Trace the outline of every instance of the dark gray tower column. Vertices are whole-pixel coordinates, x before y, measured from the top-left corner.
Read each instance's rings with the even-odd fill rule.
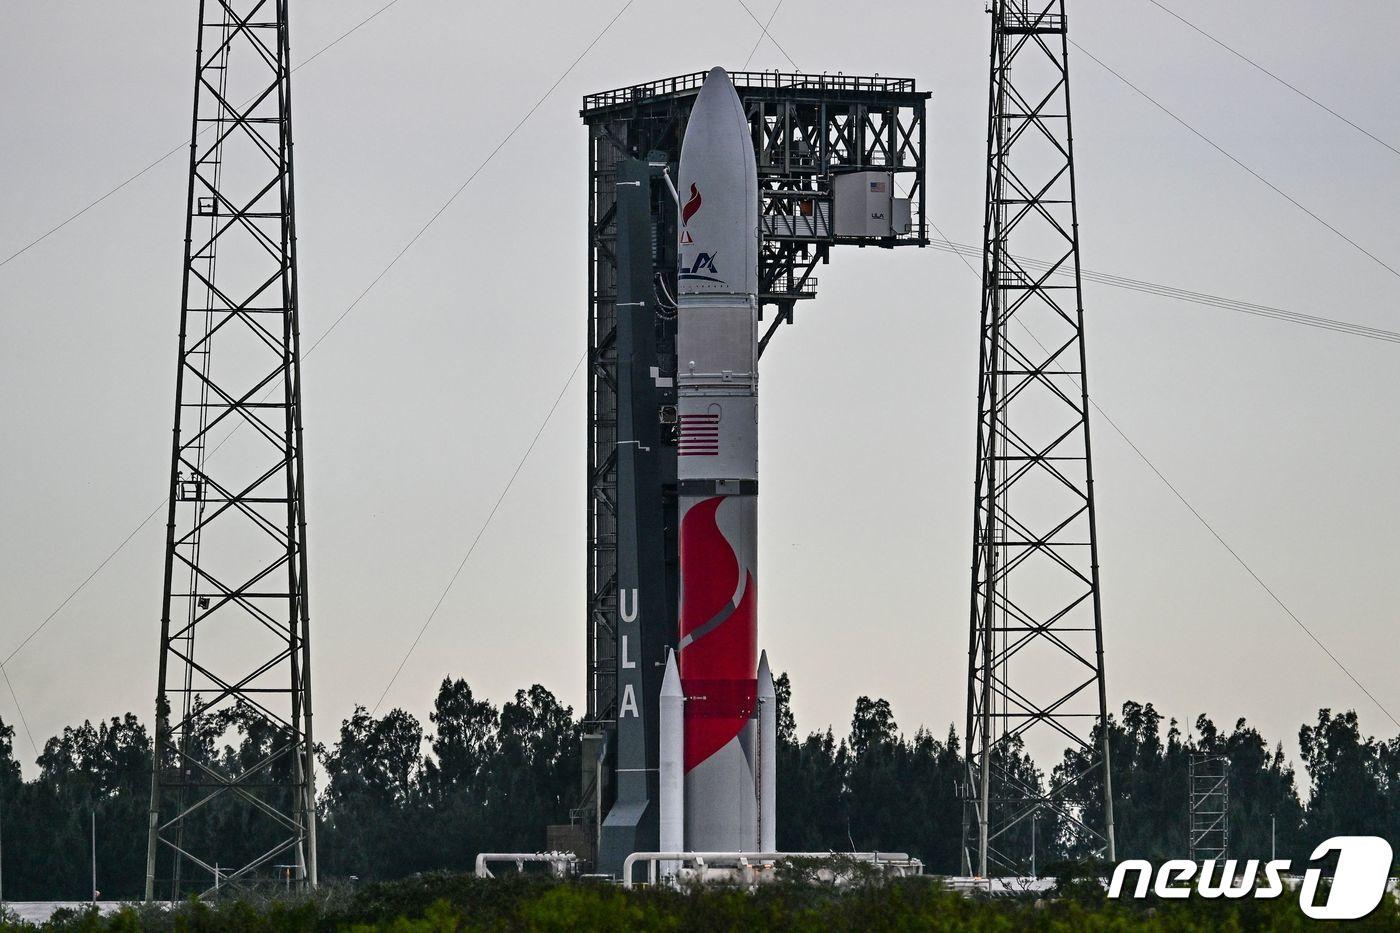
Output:
[[[601,829],[598,871],[620,874],[625,857],[635,851],[654,851],[658,843],[658,703],[667,647],[674,645],[674,594],[667,578],[664,502],[660,491],[667,472],[674,469],[674,451],[664,445],[661,407],[674,398],[674,373],[661,373],[657,363],[658,312],[666,312],[657,303],[653,282],[652,175],[646,162],[629,158],[618,164],[616,185],[617,325],[617,644],[615,764],[616,796]]]

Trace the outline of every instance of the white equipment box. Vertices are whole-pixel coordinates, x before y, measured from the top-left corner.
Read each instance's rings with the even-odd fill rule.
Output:
[[[894,180],[891,172],[866,171],[839,175],[833,179],[834,220],[834,235],[879,238],[907,234],[911,228],[910,199],[894,197]]]

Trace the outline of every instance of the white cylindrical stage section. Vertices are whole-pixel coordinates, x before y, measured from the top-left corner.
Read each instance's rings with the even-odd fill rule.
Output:
[[[682,144],[678,176],[681,211],[678,238],[678,404],[680,427],[678,448],[680,589],[679,670],[684,696],[685,843],[688,850],[761,851],[757,794],[757,422],[758,194],[754,147],[744,109],[726,73],[717,67],[710,72],[692,109]]]

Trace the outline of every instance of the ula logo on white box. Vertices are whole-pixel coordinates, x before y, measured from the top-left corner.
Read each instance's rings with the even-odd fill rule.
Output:
[[[1299,895],[1299,906],[1305,915],[1314,919],[1359,919],[1374,910],[1385,893],[1393,857],[1391,845],[1384,839],[1371,836],[1341,836],[1330,838],[1315,848],[1309,859],[1313,863],[1337,851],[1338,859],[1328,896],[1322,904],[1314,904],[1322,875],[1322,868],[1313,867],[1306,870]],[[1181,900],[1190,896],[1192,888],[1176,886],[1195,878],[1194,889],[1202,897],[1236,899],[1250,895],[1262,899],[1279,897],[1285,889],[1280,875],[1291,867],[1290,860],[1271,860],[1263,865],[1265,884],[1258,887],[1260,860],[1247,860],[1241,872],[1238,860],[1227,859],[1218,868],[1215,859],[1200,864],[1187,860],[1168,860],[1155,869],[1148,861],[1132,859],[1117,864],[1108,891],[1109,898],[1119,898],[1130,871],[1138,873],[1131,897],[1145,898],[1150,884],[1158,897]]]

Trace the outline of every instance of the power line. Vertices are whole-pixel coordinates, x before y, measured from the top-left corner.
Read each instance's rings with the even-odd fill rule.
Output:
[[[389,0],[368,16],[358,22],[332,41],[292,68],[293,73],[309,64],[324,53],[337,45],[346,38],[390,8],[396,5],[401,0]]]
[[[0,663],[0,667],[6,665],[61,612],[63,608],[97,576],[127,545],[168,503],[166,498],[144,519],[77,585],[39,625],[34,628]]]
[[[15,692],[4,664],[0,664],[0,673],[4,679],[17,711],[32,750],[36,757],[38,756],[37,747],[18,698]]]
[[[1095,399],[1085,393],[1085,397],[1093,408],[1142,461],[1246,572],[1314,643],[1375,705],[1398,728],[1400,723],[1375,696],[1343,663],[1255,571],[1133,441]],[[1028,326],[1018,319],[1017,323],[1042,350],[1049,352],[1045,346]],[[956,252],[966,267],[980,282],[982,277],[961,252]],[[947,237],[931,220],[930,225],[947,242]],[[1078,383],[1070,376],[1070,382]]]
[[[491,150],[466,179],[430,217],[391,260],[309,348],[308,353],[321,343],[416,243],[478,176],[530,118],[633,4],[636,0],[628,0],[568,66],[497,145]]]
[[[738,0],[739,3],[750,17],[760,28],[762,36],[766,36],[786,59],[791,64],[794,69],[800,71],[800,67],[786,51],[777,41],[769,31],[767,26],[756,16],[744,0]]]
[[[1068,42],[1106,71],[1183,127],[1301,211],[1394,276],[1400,279],[1400,271],[1389,264],[1301,203],[1264,176],[1243,162],[1206,135],[1094,55],[1073,39]]]
[[[179,143],[173,148],[53,227],[29,242],[0,262],[0,268],[6,265],[126,187],[172,156],[186,148],[190,143],[186,140]],[[293,68],[293,73],[306,66],[401,0],[390,0]],[[211,124],[200,130],[200,135],[214,128]]]
[[[1094,408],[1134,452],[1259,586],[1342,672],[1350,679],[1395,726],[1400,727],[1400,722],[1319,638],[1256,572],[1133,442],[1099,404],[1091,399],[1090,403]]]
[[[569,388],[587,356],[587,350],[576,363],[493,505],[429,614],[417,632],[414,639],[371,711],[371,716],[375,715],[453,587],[474,553],[486,530],[509,492]]]
[[[753,46],[741,69],[742,70],[747,70],[750,63],[765,35],[768,35],[768,28],[772,23],[783,3],[783,0],[778,0],[766,23],[761,25],[759,36],[757,37]]]
[[[1254,303],[1081,268],[1080,273],[1083,279],[1109,286],[1276,320],[1384,342],[1400,343],[1400,333],[1357,323],[1322,317]],[[932,248],[966,257],[981,257],[981,248],[944,239],[929,242]],[[1053,263],[1013,255],[1014,260],[1023,267],[1042,270],[1054,269],[1056,275],[1072,275],[1072,271],[1064,269],[1061,263]]]
[[[1400,157],[1400,150],[1379,138],[1367,130],[1257,62],[1253,60],[1202,28],[1156,0],[1147,1],[1244,62],[1321,109],[1396,155]]]

